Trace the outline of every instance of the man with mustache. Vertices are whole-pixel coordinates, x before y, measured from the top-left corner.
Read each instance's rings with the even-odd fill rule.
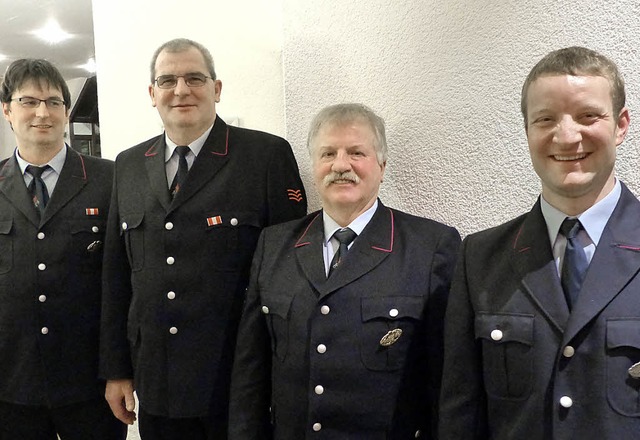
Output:
[[[240,327],[233,371],[230,410],[230,440],[327,438],[331,440],[433,438],[437,417],[436,407],[441,374],[443,313],[460,238],[455,229],[428,219],[416,217],[384,206],[377,197],[386,166],[387,154],[384,121],[362,104],[341,104],[325,108],[313,119],[308,140],[315,184],[324,208],[302,219],[266,229],[261,236],[253,262],[251,278]]]
[[[531,211],[499,226],[469,236],[464,240],[448,305],[445,336],[445,356],[440,425],[440,440],[499,440],[624,439],[639,438],[640,423],[640,202],[614,174],[616,153],[629,128],[629,111],[625,106],[624,82],[615,64],[600,53],[581,47],[570,47],[549,53],[533,67],[524,83],[520,102],[532,164],[541,181],[542,192]]]
[[[122,152],[117,159],[105,251],[103,319],[101,345],[101,374],[107,381],[106,397],[115,415],[125,423],[133,423],[135,417],[133,391],[135,387],[140,402],[139,429],[143,440],[208,440],[225,438],[230,375],[236,333],[253,253],[262,227],[306,215],[306,200],[294,155],[288,142],[277,136],[227,125],[216,113],[216,103],[220,101],[222,83],[216,76],[211,53],[199,43],[186,39],[176,39],[161,45],[152,57],[149,95],[164,124],[165,133]]]

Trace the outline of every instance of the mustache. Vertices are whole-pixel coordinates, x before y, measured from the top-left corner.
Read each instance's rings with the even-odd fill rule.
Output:
[[[341,172],[343,173],[336,172],[332,172],[324,177],[323,184],[325,187],[330,185],[338,181],[349,181],[356,184],[360,183],[360,179],[353,171]]]

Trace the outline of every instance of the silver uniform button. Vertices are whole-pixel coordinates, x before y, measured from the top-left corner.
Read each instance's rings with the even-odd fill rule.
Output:
[[[322,395],[324,393],[324,389],[323,386],[319,385],[317,385],[314,390],[317,395]]]
[[[37,237],[40,241],[41,240],[45,238],[45,233],[41,232],[40,231],[37,235]]]
[[[312,427],[313,431],[318,432],[322,429],[322,425],[319,423],[314,423]]]
[[[46,265],[44,263],[40,263],[39,265],[38,263],[38,268],[40,271],[44,271],[46,269]]]
[[[330,307],[326,305],[323,305],[320,310],[323,315],[325,315],[329,314],[330,311]]]
[[[41,330],[41,334],[45,335],[48,334],[49,330],[47,327],[42,327]]]
[[[563,350],[563,356],[567,358],[573,357],[575,353],[575,349],[571,346],[567,345]]]
[[[262,306],[262,308],[261,309],[263,314],[269,314],[269,308],[266,306]]]
[[[178,331],[177,327],[171,327],[169,330],[170,334],[174,335],[178,333]]]
[[[40,295],[38,298],[39,302],[43,303],[46,302],[47,298],[46,295]]]
[[[568,396],[564,396],[560,398],[560,405],[565,408],[569,408],[572,407],[573,403],[572,399]]]
[[[398,316],[399,312],[396,308],[394,308],[389,311],[389,315],[394,318]]]
[[[123,230],[127,230],[128,228],[128,224],[125,222],[123,222],[121,226]]]
[[[167,257],[166,261],[168,265],[173,265],[175,262],[175,258],[170,256],[171,257]]]
[[[327,348],[324,344],[319,344],[317,347],[317,352],[321,354],[324,354],[326,352]]]
[[[172,230],[174,226],[172,222],[168,222],[166,223],[165,224],[165,229],[168,230]]]
[[[92,232],[94,233],[98,233],[99,231],[99,227],[97,226],[93,226],[92,228]]]
[[[502,340],[503,336],[503,332],[501,330],[497,329],[496,329],[492,331],[490,335],[492,340],[497,341],[498,341]]]
[[[171,300],[175,299],[176,295],[175,292],[171,291],[170,290],[167,294],[167,298]]]
[[[237,218],[233,218],[230,220],[230,224],[233,226],[234,226],[238,225],[238,221]]]

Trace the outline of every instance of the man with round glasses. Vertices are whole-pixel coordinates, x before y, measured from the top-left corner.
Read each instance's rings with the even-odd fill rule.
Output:
[[[34,59],[22,59],[14,62],[7,69],[0,90],[3,114],[14,132],[17,147],[13,155],[0,164],[0,439],[43,440],[122,439],[126,438],[126,426],[115,418],[104,400],[105,382],[98,379],[98,344],[100,323],[102,247],[110,199],[113,165],[111,161],[82,155],[65,145],[64,137],[71,101],[69,90],[59,71],[49,61]]]
[[[133,392],[135,387],[140,403],[139,426],[142,439],[226,439],[229,383],[236,332],[248,278],[251,259],[262,227],[304,216],[306,212],[306,197],[290,145],[283,139],[266,133],[229,126],[215,114],[222,85],[216,76],[211,55],[205,47],[191,40],[176,39],[159,46],[152,59],[149,95],[164,124],[165,133],[121,153],[116,160],[115,180],[106,243],[101,361],[101,375],[108,380],[106,397],[115,415],[128,424],[135,420]]]

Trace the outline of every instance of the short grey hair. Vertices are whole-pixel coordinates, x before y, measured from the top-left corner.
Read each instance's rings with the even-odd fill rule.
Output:
[[[201,44],[192,40],[185,38],[178,38],[166,42],[156,49],[152,57],[150,65],[151,83],[152,85],[154,83],[156,76],[155,67],[157,59],[161,52],[165,51],[171,53],[177,53],[186,51],[193,47],[197,49],[202,54],[210,76],[213,81],[217,79],[215,71],[213,58],[209,50]]]
[[[313,157],[314,142],[321,128],[326,125],[343,125],[351,123],[355,121],[362,121],[369,125],[374,135],[374,145],[378,162],[381,165],[387,161],[388,150],[385,131],[385,124],[384,120],[368,107],[359,103],[344,103],[324,107],[313,119],[310,126],[307,142],[307,147],[311,156]]]

